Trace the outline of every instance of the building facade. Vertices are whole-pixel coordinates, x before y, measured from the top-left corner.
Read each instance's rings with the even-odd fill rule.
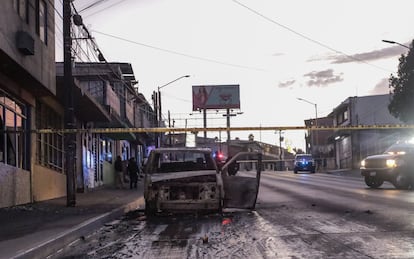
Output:
[[[65,159],[65,133],[59,130],[65,128],[64,118],[65,110],[65,94],[63,90],[63,69],[55,61],[55,39],[54,0],[8,0],[2,2],[0,10],[0,185],[0,207],[7,207],[67,196],[67,171]],[[106,63],[76,64],[73,81],[75,128],[83,131],[76,132],[75,170],[77,191],[85,191],[104,185],[112,185],[114,181],[114,173],[113,162],[116,155],[121,155],[125,160],[134,156],[140,161],[146,154],[147,147],[154,144],[153,134],[147,133],[127,133],[110,131],[103,133],[92,133],[87,129],[96,128],[134,128],[154,126],[154,112],[150,105],[134,86],[136,82],[131,65],[127,63]],[[92,67],[98,68],[94,73],[89,73]]]
[[[304,121],[306,127],[310,128],[307,132],[305,136],[306,149],[305,152],[309,154],[312,154],[318,164],[318,168],[332,169],[336,169],[335,154],[334,149],[335,151],[333,136],[332,138],[334,132],[331,128],[333,127],[333,119],[331,116],[323,117],[315,119],[309,119]],[[325,127],[329,129],[323,130],[311,130],[312,126],[316,125],[319,127]]]
[[[154,112],[150,105],[142,94],[138,93],[134,73],[130,63],[85,63],[75,62],[72,67],[73,71],[75,94],[75,108],[78,128],[86,130],[78,138],[78,143],[82,144],[77,148],[77,152],[82,159],[77,162],[77,191],[86,191],[104,185],[114,185],[114,158],[119,155],[126,164],[129,158],[134,157],[139,165],[147,155],[147,151],[155,142],[154,133],[138,133],[114,130],[112,129],[143,128],[154,127]],[[58,90],[58,95],[61,101],[64,102],[63,79],[63,63],[56,63]],[[98,128],[109,129],[103,133],[92,133],[87,131],[88,128]]]
[[[63,124],[63,108],[56,98],[55,61],[54,2],[50,0],[33,0],[29,1],[17,0],[2,1],[0,12],[0,106],[0,125],[1,129],[0,138],[0,207],[4,207],[63,196],[66,194],[66,177],[64,173],[63,158],[63,135],[39,135],[30,132],[37,128],[61,128]]]
[[[333,133],[332,138],[334,142],[335,161],[338,168],[342,169],[349,168],[359,168],[361,160],[368,155],[381,153],[392,144],[406,137],[409,132],[405,129],[392,128],[388,129],[381,128],[375,129],[336,129]],[[334,126],[364,126],[387,125],[400,125],[405,124],[394,117],[389,113],[388,106],[390,98],[389,93],[384,95],[376,95],[357,97],[349,97],[334,109],[328,116],[332,118]]]

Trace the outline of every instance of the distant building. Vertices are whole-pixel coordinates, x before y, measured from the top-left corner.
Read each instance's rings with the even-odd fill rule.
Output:
[[[134,86],[137,82],[131,64],[115,62],[108,63],[77,62],[73,64],[72,73],[75,80],[74,86],[75,98],[75,107],[77,127],[81,129],[96,128],[149,128],[155,126],[153,110],[142,94],[138,93]],[[109,130],[103,133],[96,133],[86,132],[78,136],[77,157],[80,157],[77,161],[77,191],[84,191],[104,185],[114,184],[114,168],[113,163],[116,156],[120,155],[123,160],[127,161],[130,157],[134,157],[139,165],[147,155],[147,150],[154,146],[155,138],[153,133],[115,132]],[[63,63],[56,63],[58,96],[61,102],[65,101],[63,79]]]
[[[315,119],[311,119],[305,120],[305,126],[310,128],[315,125],[319,127],[326,127],[329,129],[323,130],[308,130],[305,137],[306,149],[305,153],[312,154],[317,161],[321,165],[325,164],[325,168],[331,169],[336,167],[335,164],[335,159],[333,135],[334,131],[331,129],[333,125],[333,118],[329,116],[325,117],[317,118],[317,123]]]

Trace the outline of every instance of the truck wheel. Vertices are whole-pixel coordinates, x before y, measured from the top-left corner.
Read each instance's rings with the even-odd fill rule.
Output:
[[[406,174],[404,173],[398,173],[393,182],[393,185],[398,189],[404,189],[404,190],[409,188],[409,180]]]
[[[365,181],[366,185],[372,188],[378,188],[382,185],[384,181],[381,179],[377,177],[369,176],[365,176]]]

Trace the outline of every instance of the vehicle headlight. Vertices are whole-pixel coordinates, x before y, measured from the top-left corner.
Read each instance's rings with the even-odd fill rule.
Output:
[[[360,163],[361,167],[365,167],[365,160],[362,160]]]
[[[397,161],[394,159],[387,159],[386,162],[386,166],[390,168],[397,167],[398,165]]]

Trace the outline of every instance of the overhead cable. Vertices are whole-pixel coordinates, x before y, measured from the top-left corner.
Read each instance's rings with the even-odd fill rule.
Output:
[[[272,23],[277,25],[297,35],[305,39],[323,47],[327,49],[345,56],[349,58],[350,59],[369,65],[381,70],[388,72],[394,72],[389,70],[357,58],[353,56],[347,54],[339,50],[333,48],[321,42],[311,38],[301,33],[294,30],[289,27],[278,22],[273,19],[268,17],[248,6],[236,0],[231,0],[235,3],[239,5],[253,13]]]

